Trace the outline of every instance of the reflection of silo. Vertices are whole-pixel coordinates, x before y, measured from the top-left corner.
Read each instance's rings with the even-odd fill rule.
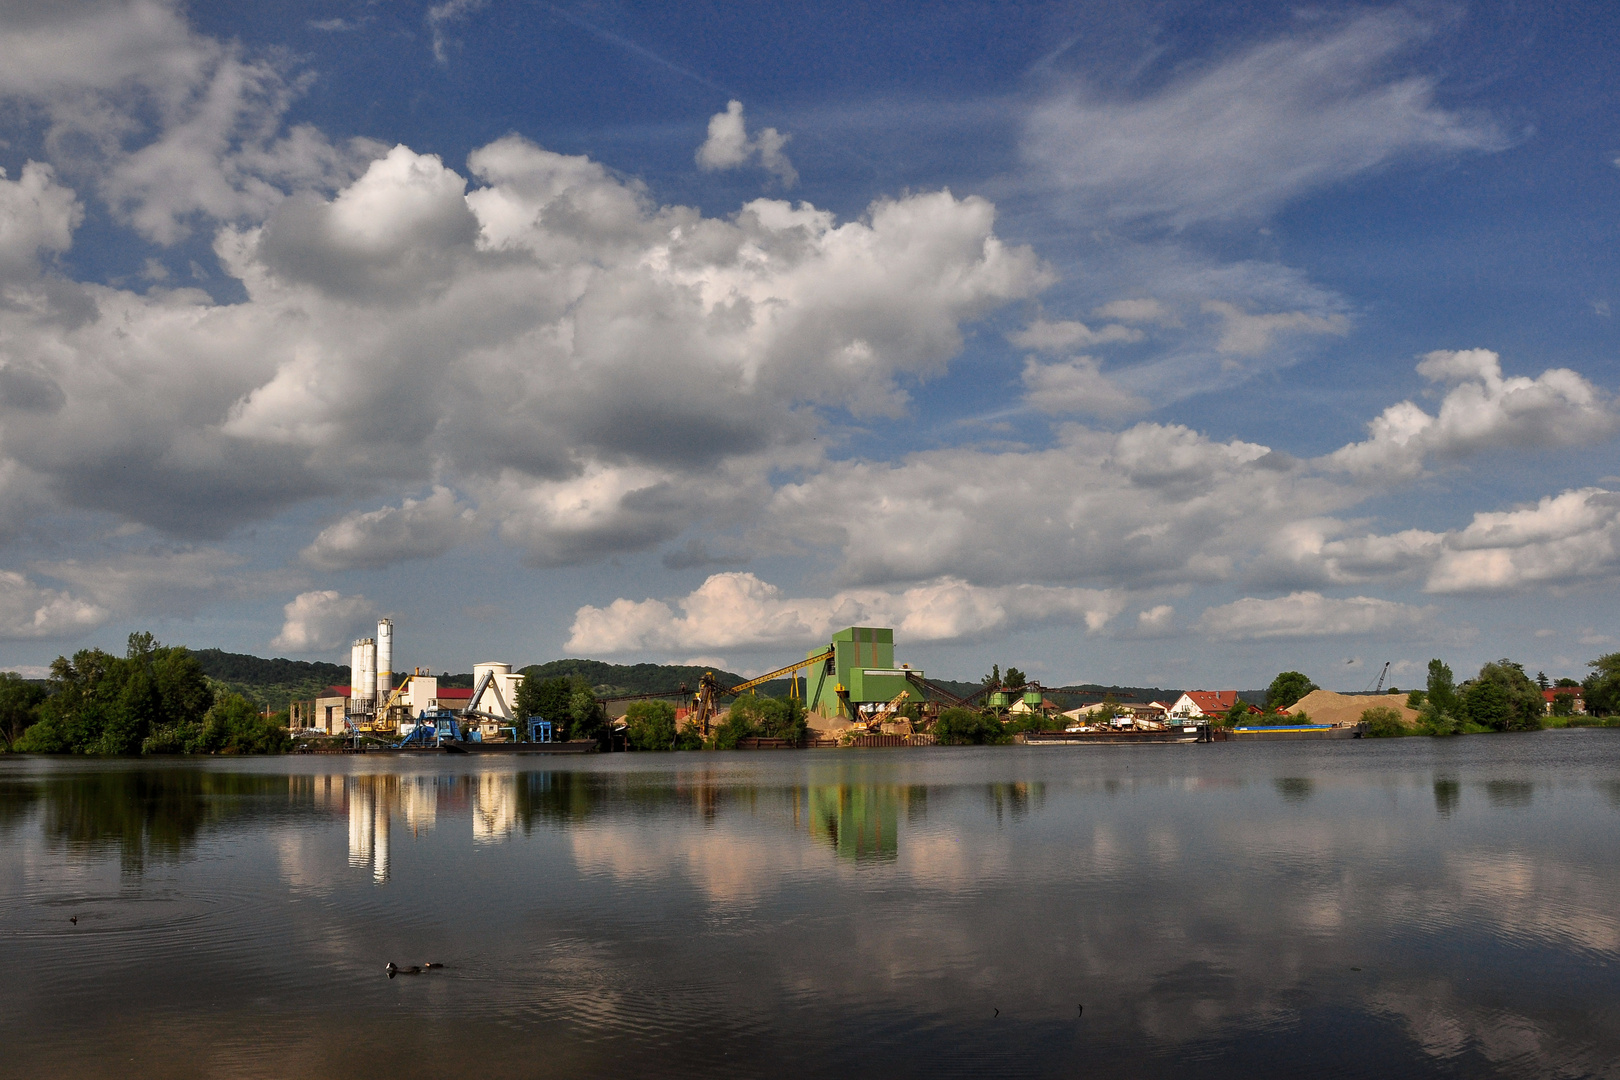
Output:
[[[478,775],[473,818],[473,837],[476,844],[501,842],[512,834],[515,822],[516,775],[511,773],[485,773]]]
[[[375,826],[375,800],[372,792],[367,786],[355,785],[349,794],[349,865],[357,867],[363,866],[371,861],[374,848]]]
[[[373,818],[374,826],[374,845],[373,878],[375,884],[383,884],[388,880],[390,869],[390,824],[389,807],[386,798],[375,799]]]
[[[392,647],[393,625],[390,619],[380,619],[377,625],[376,650],[377,682],[376,693],[380,700],[388,695],[392,688]]]
[[[406,824],[412,831],[413,835],[432,829],[436,822],[437,798],[437,777],[411,777],[402,783],[401,802]]]

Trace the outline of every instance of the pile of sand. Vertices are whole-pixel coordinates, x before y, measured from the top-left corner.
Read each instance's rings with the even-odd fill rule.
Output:
[[[1289,715],[1308,714],[1311,722],[1319,724],[1352,724],[1360,721],[1362,713],[1367,709],[1383,706],[1395,709],[1409,726],[1416,724],[1419,715],[1418,710],[1405,707],[1407,693],[1375,695],[1346,695],[1318,689],[1308,694],[1288,710]]]

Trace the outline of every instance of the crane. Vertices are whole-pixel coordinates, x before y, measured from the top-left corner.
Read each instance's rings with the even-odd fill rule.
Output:
[[[1382,694],[1385,680],[1392,663],[1391,661],[1386,661],[1376,679],[1376,685],[1372,691],[1373,695]]]
[[[881,725],[892,718],[901,706],[910,696],[909,692],[902,690],[892,699],[878,708],[864,722],[869,733],[881,730]]]

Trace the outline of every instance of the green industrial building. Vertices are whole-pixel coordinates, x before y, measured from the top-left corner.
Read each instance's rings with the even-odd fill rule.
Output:
[[[888,702],[905,690],[915,699],[922,697],[918,687],[907,676],[923,676],[921,669],[895,666],[893,630],[889,628],[851,627],[835,633],[830,644],[807,653],[807,658],[829,653],[826,662],[812,668],[808,674],[805,701],[810,712],[826,719],[852,718],[853,710],[864,704]]]

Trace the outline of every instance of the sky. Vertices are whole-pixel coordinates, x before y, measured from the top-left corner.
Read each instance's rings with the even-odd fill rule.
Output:
[[[701,662],[753,674],[787,663],[849,624],[893,626],[898,659],[951,679],[1014,664],[1042,682],[1235,688],[1299,669],[1330,690],[1419,684],[1431,656],[1465,676],[1499,656],[1559,678],[1620,647],[1620,417],[1615,310],[1620,300],[1620,12],[1605,3],[1341,5],[1226,3],[831,4],[535,2],[181,4],[158,0],[8,0],[0,20],[0,667],[38,676],[54,657],[150,630],[167,643],[339,662],[379,615],[396,621],[395,667],[459,671],[482,659]]]

